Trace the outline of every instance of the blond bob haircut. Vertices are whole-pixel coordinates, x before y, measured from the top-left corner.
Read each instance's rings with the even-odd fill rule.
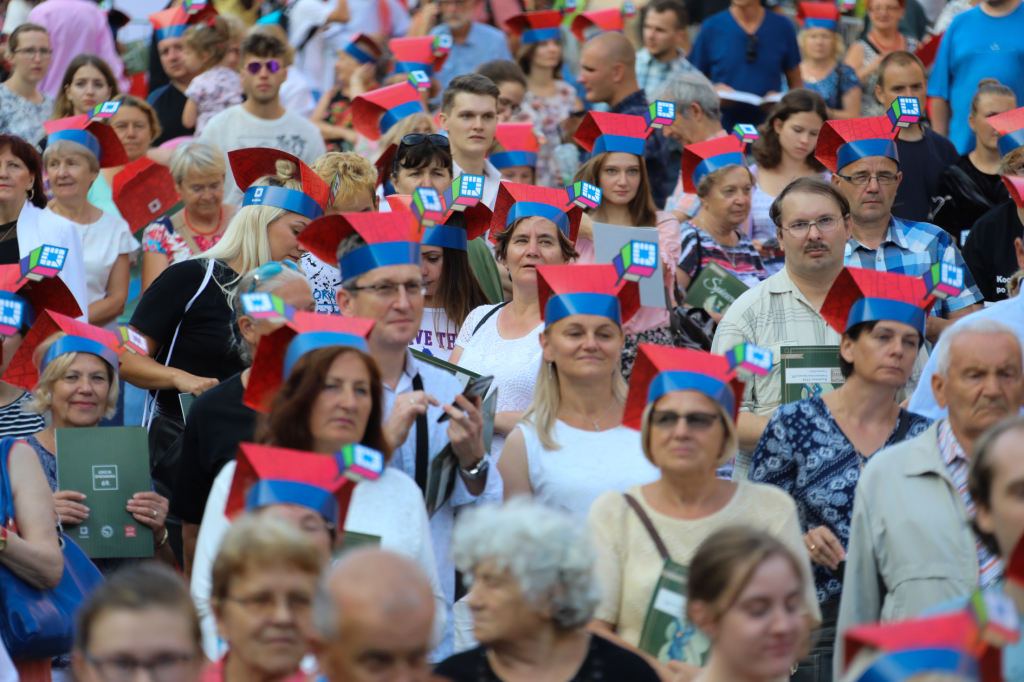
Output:
[[[527,216],[516,220],[506,228],[495,235],[496,244],[495,253],[496,260],[504,264],[507,258],[508,247],[515,232],[525,221],[539,218],[539,216]],[[578,258],[579,254],[572,243],[556,225],[554,229],[566,264]]]
[[[284,565],[314,576],[319,576],[323,568],[323,556],[316,543],[292,524],[277,517],[260,514],[246,514],[234,522],[225,536],[212,568],[212,584],[211,599],[216,613],[220,612],[229,594],[232,581],[248,570]]]
[[[71,352],[60,355],[50,362],[40,374],[39,381],[31,399],[24,407],[25,411],[41,414],[49,413],[52,409],[53,389],[57,381],[63,377],[78,356],[79,352]],[[116,414],[119,390],[118,371],[104,360],[107,371],[109,388],[105,405],[104,417],[109,419]],[[33,363],[38,368],[50,347],[59,339],[68,335],[63,331],[54,333],[38,346],[33,355]]]
[[[834,51],[832,57],[836,60],[846,52],[846,46],[841,34],[824,28],[812,28],[810,29],[804,29],[799,32],[797,38],[799,50],[802,56],[806,54],[806,44],[808,37],[808,32],[812,30],[827,30],[834,35]]]
[[[238,272],[246,273],[268,262],[273,260],[268,235],[268,225],[289,212],[279,207],[260,205],[243,206],[233,217],[221,240],[213,247],[196,257],[224,260],[229,262],[240,258]],[[276,174],[260,177],[251,186],[275,186],[300,191],[302,187],[298,174],[298,168],[293,162],[280,158],[276,163]],[[228,286],[233,286],[242,278],[240,274]],[[234,292],[226,290],[228,296]]]
[[[74,155],[79,155],[84,157],[91,173],[99,173],[100,169],[99,161],[93,152],[83,145],[77,142],[71,140],[61,139],[46,147],[42,155],[43,167],[45,171],[51,159],[58,158],[63,158]]]
[[[1015,175],[1024,165],[1024,145],[1014,149],[1002,157],[997,172],[1000,175]]]
[[[190,172],[201,176],[218,177],[225,178],[227,167],[224,155],[215,145],[207,140],[199,138],[194,138],[182,142],[175,149],[172,155],[169,168],[175,182],[183,185]]]
[[[369,196],[372,201],[375,196],[378,174],[376,168],[365,158],[353,152],[328,152],[317,159],[311,168],[330,187],[336,175],[340,175],[340,184],[333,206],[338,208],[352,204],[360,195]]]
[[[380,151],[377,158],[385,152],[391,144],[398,145],[403,137],[407,134],[414,132],[417,128],[426,127],[429,133],[437,133],[437,128],[432,118],[426,112],[418,112],[408,115],[402,119],[381,136],[377,147]]]
[[[728,413],[722,405],[709,397],[714,404],[718,412],[725,431],[725,437],[722,447],[722,451],[716,461],[716,467],[720,467],[733,458],[738,450],[738,433],[732,415]],[[658,401],[658,399],[647,404],[641,418],[641,440],[643,453],[652,464],[658,466],[653,457],[650,446],[652,414]]]
[[[756,180],[753,175],[747,167],[736,164],[732,164],[727,166],[714,170],[701,178],[697,185],[697,196],[702,199],[708,197],[716,184],[720,180],[738,167],[746,168],[752,184],[756,184]]]

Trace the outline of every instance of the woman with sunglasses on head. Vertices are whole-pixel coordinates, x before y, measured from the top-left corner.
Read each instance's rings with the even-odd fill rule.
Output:
[[[679,349],[641,344],[630,382],[623,420],[625,426],[640,430],[641,450],[662,475],[656,482],[631,487],[624,493],[608,491],[597,498],[589,512],[591,533],[598,554],[597,571],[604,593],[591,626],[596,632],[637,652],[646,612],[667,559],[688,568],[701,543],[713,533],[728,526],[743,525],[762,530],[781,541],[800,561],[804,597],[814,620],[819,620],[813,582],[794,501],[778,488],[744,480],[736,482],[718,478],[715,470],[734,456],[738,442],[735,421],[744,388],[724,357],[687,349]],[[684,614],[679,615],[666,663],[640,652],[667,680],[681,672],[690,678],[708,663],[711,644]]]
[[[254,352],[260,338],[280,327],[279,323],[257,319],[246,313],[242,303],[242,295],[248,293],[271,293],[296,310],[314,311],[315,305],[309,283],[299,269],[290,261],[272,261],[248,273],[240,281],[231,300],[240,338],[236,339],[237,352],[246,368],[200,395],[190,407],[182,437],[181,462],[171,497],[170,514],[182,520],[184,568],[186,576],[190,575],[195,546],[206,502],[215,478],[223,466],[234,459],[240,442],[254,440],[257,412],[243,404],[243,395],[249,381]]]

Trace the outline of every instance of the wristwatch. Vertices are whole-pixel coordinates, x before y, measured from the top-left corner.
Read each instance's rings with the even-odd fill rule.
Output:
[[[461,467],[459,469],[460,473],[468,480],[478,480],[486,477],[489,466],[489,460],[485,454],[477,464],[472,468],[467,470]]]

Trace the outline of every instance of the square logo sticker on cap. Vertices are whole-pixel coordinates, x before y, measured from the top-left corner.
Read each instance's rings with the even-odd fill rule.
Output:
[[[661,101],[659,100],[651,104],[644,114],[644,118],[649,127],[656,128],[660,128],[670,125],[675,119],[675,104],[672,102]]]
[[[430,78],[425,71],[419,70],[414,70],[409,73],[409,82],[420,91],[427,91],[431,86],[431,82]]]
[[[295,309],[280,298],[268,292],[242,294],[241,298],[245,314],[254,319],[266,321],[277,324],[282,324],[294,318]]]
[[[345,446],[335,455],[339,470],[346,478],[356,481],[372,481],[377,479],[383,474],[384,468],[383,455],[377,451],[359,444],[350,444]]]
[[[433,188],[418,187],[412,196],[411,209],[420,224],[426,227],[431,227],[444,220],[445,207],[437,190]]]
[[[629,281],[638,282],[643,278],[652,276],[658,269],[660,263],[658,251],[659,247],[657,243],[638,241],[634,240],[623,246],[619,254],[614,257],[613,262],[620,280],[624,279]]]
[[[566,189],[570,202],[584,209],[593,209],[598,207],[601,203],[602,193],[601,189],[589,183],[581,181],[578,181]]]
[[[456,178],[445,194],[445,204],[448,210],[461,212],[478,204],[483,196],[484,180],[483,176],[463,174]]]
[[[68,249],[49,245],[44,245],[34,249],[20,261],[22,278],[34,281],[40,281],[45,278],[56,276],[62,269],[67,255]]]
[[[117,334],[120,344],[117,350],[119,354],[126,352],[130,352],[142,355],[148,355],[148,345],[143,335],[127,326],[117,326]]]
[[[894,129],[897,127],[905,128],[920,121],[921,115],[920,103],[918,99],[914,97],[898,97],[893,102],[887,113],[889,118],[893,125]]]
[[[4,298],[0,298],[0,333],[7,337],[12,336],[20,332],[24,313],[24,304],[20,301]]]

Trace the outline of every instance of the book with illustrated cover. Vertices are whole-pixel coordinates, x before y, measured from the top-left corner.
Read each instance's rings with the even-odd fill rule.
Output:
[[[688,567],[666,560],[655,588],[644,620],[638,647],[662,663],[674,660],[701,667],[706,664],[710,647],[710,640],[688,620],[685,611]]]
[[[781,383],[782,403],[790,403],[812,397],[825,395],[836,389],[845,382],[840,369],[840,357],[839,346],[793,346],[780,348]]]
[[[89,517],[82,524],[65,526],[65,531],[90,558],[148,558],[154,555],[153,531],[133,517],[125,508],[133,494],[152,491],[147,430],[142,427],[111,427],[97,428],[62,428],[55,431],[58,489],[80,492],[87,497],[81,502],[89,508]]]
[[[418,350],[412,349],[411,351],[415,358],[426,363],[444,370],[454,375],[459,381],[464,389],[470,380],[482,376],[478,374],[465,369],[459,366],[440,359]]]
[[[690,285],[687,291],[686,303],[694,307],[702,308],[709,312],[724,313],[749,287],[731,273],[713,261],[707,263],[697,277]]]

